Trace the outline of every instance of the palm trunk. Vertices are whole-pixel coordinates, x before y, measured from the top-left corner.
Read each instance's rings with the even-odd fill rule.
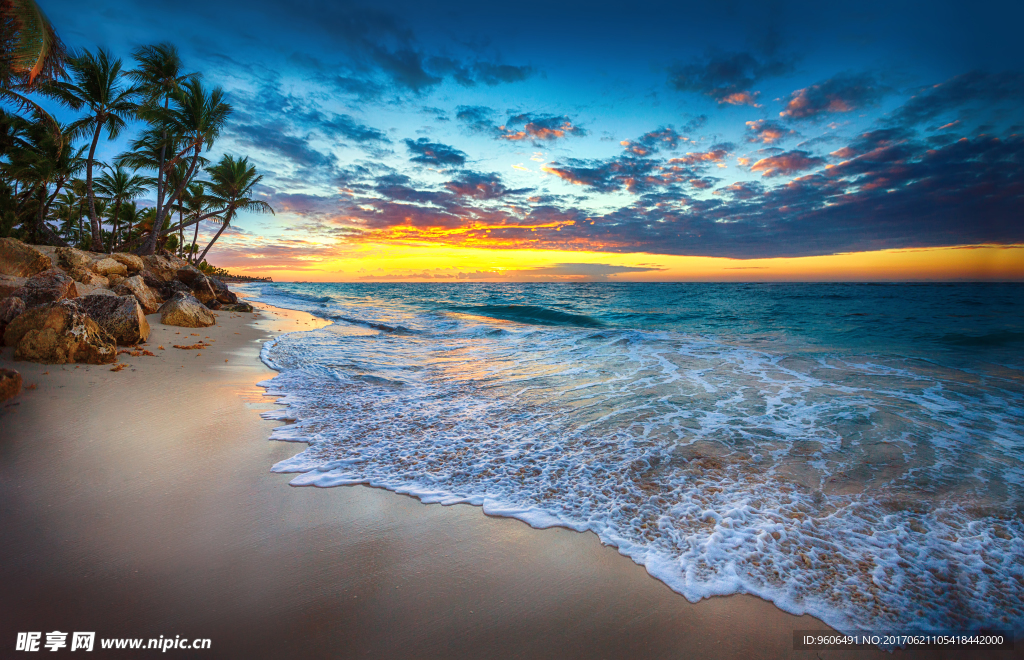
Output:
[[[183,229],[182,225],[183,219],[183,208],[179,208],[179,234],[178,255],[180,259],[183,254],[184,247],[183,238]]]
[[[45,186],[40,186],[39,208],[36,225],[32,234],[37,234],[41,233],[49,244],[61,247],[67,247],[67,243],[62,240],[45,222],[45,216],[49,205],[46,201],[46,190]]]
[[[190,258],[193,264],[199,263],[195,259],[197,253],[192,249],[197,247],[198,235],[200,221],[195,222],[194,237],[192,245],[190,247]]]
[[[193,159],[188,171],[175,191],[166,201],[164,210],[157,212],[152,231],[138,251],[138,255],[150,255],[155,253],[164,219],[166,217],[167,211],[181,195],[195,172],[196,166],[201,153],[202,143],[200,142],[196,144]]]
[[[222,225],[216,234],[204,250],[195,263],[198,265],[202,262],[209,251],[228,225],[233,214],[230,212],[225,215]]]
[[[115,211],[113,217],[113,226],[110,244],[110,253],[113,253],[114,247],[117,243],[117,236],[119,224],[119,214],[121,206],[121,201],[119,198],[115,205]]]
[[[95,153],[98,142],[103,125],[103,119],[101,115],[97,115],[96,119],[97,123],[87,162],[87,177],[86,184],[90,215],[90,220],[92,235],[91,251],[102,252],[103,248],[101,229],[101,225],[95,210],[95,200],[93,188],[93,168]]]

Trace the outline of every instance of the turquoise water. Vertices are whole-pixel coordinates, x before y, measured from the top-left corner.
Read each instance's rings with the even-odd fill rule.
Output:
[[[811,613],[842,630],[1024,628],[1024,294],[1024,286],[1009,284],[594,284],[260,284],[248,288],[259,300],[334,320],[324,329],[283,335],[265,346],[262,359],[282,373],[265,386],[289,406],[276,417],[298,420],[276,430],[275,439],[309,442],[308,448],[274,469],[298,473],[293,484],[327,486],[367,482],[437,503],[469,502],[540,527],[554,525],[593,531],[688,599],[741,592],[759,595],[794,613]]]

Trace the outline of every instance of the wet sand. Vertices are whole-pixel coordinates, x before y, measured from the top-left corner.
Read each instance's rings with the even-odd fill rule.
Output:
[[[234,658],[337,657],[416,658],[720,658],[1024,657],[1021,646],[1014,652],[944,650],[888,653],[877,651],[793,651],[793,630],[830,630],[812,616],[794,617],[755,597],[733,596],[691,604],[592,535],[561,529],[536,530],[519,521],[486,516],[476,507],[425,505],[415,499],[364,486],[323,489],[290,487],[291,475],[271,474],[271,465],[298,452],[303,446],[266,440],[277,422],[260,419],[258,412],[275,406],[256,384],[275,375],[257,360],[262,343],[279,331],[310,328],[321,322],[306,314],[266,309],[258,315],[221,314],[215,328],[192,330],[164,326],[152,315],[151,357],[121,357],[131,366],[112,374],[109,366],[13,364],[11,347],[2,350],[0,365],[17,368],[33,388],[0,409],[0,656],[11,657],[18,631],[94,631],[100,637],[183,637],[212,639],[210,651],[167,650],[168,656]],[[157,651],[97,651],[97,657],[151,656]],[[203,351],[173,349],[208,337],[214,341]]]

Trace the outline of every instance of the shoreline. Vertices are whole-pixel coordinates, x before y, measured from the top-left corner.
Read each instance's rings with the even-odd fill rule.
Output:
[[[11,361],[12,348],[4,348],[0,364],[18,369],[32,388],[0,408],[5,437],[0,444],[0,524],[8,533],[0,555],[0,599],[5,641],[26,630],[95,630],[98,637],[190,636],[211,638],[213,657],[275,657],[304,653],[422,657],[679,657],[698,653],[712,657],[862,657],[882,650],[793,651],[792,630],[832,631],[815,617],[791,615],[749,594],[715,597],[693,604],[594,535],[559,527],[536,529],[517,519],[492,515],[470,505],[434,506],[380,487],[286,488],[294,474],[270,472],[274,464],[299,452],[290,442],[266,441],[281,422],[262,418],[256,412],[283,408],[255,384],[276,375],[258,359],[262,343],[278,333],[328,324],[311,315],[257,303],[258,314],[220,313],[216,327],[192,329],[163,326],[150,315],[153,332],[146,346],[155,356],[128,358],[125,369],[108,375],[111,365],[43,365]],[[172,348],[181,335],[210,342],[201,351]],[[939,650],[896,651],[901,657],[940,657]]]

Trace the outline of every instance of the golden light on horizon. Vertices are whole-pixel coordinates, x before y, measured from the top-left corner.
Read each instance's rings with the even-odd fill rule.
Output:
[[[250,259],[242,249],[213,262],[236,273],[271,277],[279,281],[585,281],[591,280],[664,282],[673,281],[1024,281],[1024,245],[998,246],[993,245],[881,250],[820,256],[742,260],[714,257],[584,251],[486,247],[487,239],[482,239],[479,246],[432,245],[420,241],[404,244],[366,242],[325,247],[319,255]]]

